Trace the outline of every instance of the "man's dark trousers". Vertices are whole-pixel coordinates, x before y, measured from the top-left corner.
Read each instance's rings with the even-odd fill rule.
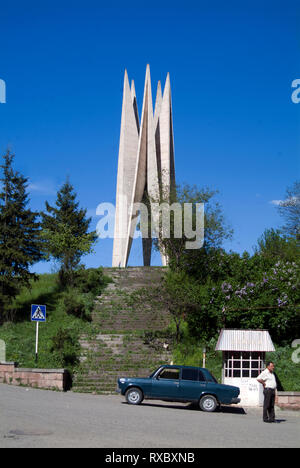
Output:
[[[275,420],[275,412],[274,408],[275,404],[275,389],[268,388],[264,388],[264,397],[263,416],[263,420],[266,422],[274,422]]]

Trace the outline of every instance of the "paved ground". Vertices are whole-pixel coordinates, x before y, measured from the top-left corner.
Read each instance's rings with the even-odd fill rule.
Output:
[[[97,396],[71,393],[62,393],[17,387],[0,384],[0,447],[73,447],[144,448],[249,447],[300,447],[300,412],[277,411],[278,424],[266,424],[261,421],[261,409],[244,409],[224,407],[221,412],[211,414],[202,412],[187,405],[149,401],[144,402],[141,406],[136,407],[125,404],[121,396]]]

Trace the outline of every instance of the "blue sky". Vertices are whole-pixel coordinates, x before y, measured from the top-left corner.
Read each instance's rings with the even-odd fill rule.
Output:
[[[168,1],[136,2],[66,1],[14,1],[1,3],[0,79],[5,80],[7,88],[7,104],[0,104],[0,152],[4,153],[8,146],[16,155],[15,167],[30,179],[31,208],[43,210],[45,199],[54,204],[56,192],[68,175],[74,186],[81,204],[93,215],[99,202],[115,202],[116,179],[124,68],[128,69],[129,79],[135,79],[138,102],[141,107],[146,64],[150,63],[153,93],[160,78],[163,82],[170,71],[173,101],[176,175],[178,181],[217,189],[226,216],[234,230],[234,239],[224,247],[240,252],[247,250],[251,252],[258,238],[266,228],[281,226],[281,221],[271,200],[282,200],[286,190],[300,175],[300,106],[291,101],[291,82],[300,77],[300,4],[298,0],[236,1]],[[94,254],[85,259],[87,266],[111,265],[112,240],[98,241]],[[140,241],[135,240],[129,264],[141,264]],[[44,263],[33,268],[38,272],[49,271],[52,265]],[[96,226],[98,218],[94,215],[92,227]],[[160,261],[156,253],[154,263]]]

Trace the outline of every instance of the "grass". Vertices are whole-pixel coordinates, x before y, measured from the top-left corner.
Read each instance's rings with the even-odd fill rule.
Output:
[[[93,330],[91,324],[79,318],[66,314],[62,305],[62,299],[63,293],[58,286],[56,274],[44,274],[39,276],[38,281],[32,282],[30,288],[24,288],[17,297],[14,303],[14,308],[16,311],[16,320],[13,322],[6,322],[0,328],[0,339],[4,340],[6,347],[6,360],[18,362],[20,367],[37,368],[57,368],[64,367],[60,355],[52,351],[53,339],[61,329],[67,330],[77,341],[81,333],[92,334]],[[31,312],[31,304],[45,304],[47,307],[47,322],[39,324],[39,348],[38,363],[35,362],[35,348],[36,326],[31,320],[30,316]]]

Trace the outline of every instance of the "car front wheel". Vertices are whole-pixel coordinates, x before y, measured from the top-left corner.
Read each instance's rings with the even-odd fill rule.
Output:
[[[128,404],[137,405],[141,404],[143,400],[143,394],[141,390],[133,387],[133,388],[128,389],[125,395],[126,400]]]
[[[211,395],[206,395],[201,398],[199,403],[200,407],[201,410],[207,412],[213,412],[217,409],[218,405],[218,403],[215,397]]]

